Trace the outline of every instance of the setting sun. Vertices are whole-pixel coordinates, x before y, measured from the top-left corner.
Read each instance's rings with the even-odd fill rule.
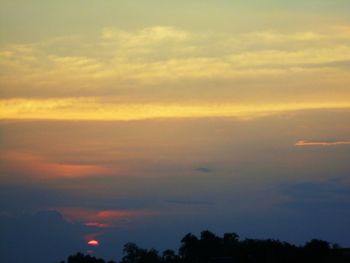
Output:
[[[99,241],[95,240],[90,240],[89,242],[88,240],[88,245],[93,246],[99,246]]]

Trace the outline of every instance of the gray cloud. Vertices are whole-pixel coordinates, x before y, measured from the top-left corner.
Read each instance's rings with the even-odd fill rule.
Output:
[[[78,251],[86,251],[86,246],[82,238],[84,234],[88,233],[88,229],[80,225],[77,225],[66,222],[58,212],[52,211],[44,211],[33,214],[24,214],[20,216],[0,216],[1,240],[0,245],[1,255],[3,262],[13,263],[20,262],[35,262],[39,263],[52,262],[58,262],[67,256]]]
[[[195,171],[203,173],[211,173],[212,171],[213,170],[207,167],[198,167],[194,169],[196,170]]]

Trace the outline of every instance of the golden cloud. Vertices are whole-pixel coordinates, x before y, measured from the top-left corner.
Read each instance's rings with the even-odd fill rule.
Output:
[[[316,141],[304,140],[300,140],[295,143],[295,146],[331,146],[346,145],[350,145],[350,141],[348,140],[330,141]]]
[[[321,82],[348,97],[350,92],[345,92],[343,87],[350,83],[349,71],[339,62],[350,61],[350,37],[344,36],[344,30],[349,30],[346,26],[322,32],[290,32],[262,31],[233,35],[229,33],[215,33],[211,32],[201,33],[170,27],[156,26],[133,31],[125,31],[114,28],[103,28],[100,35],[89,39],[79,36],[58,37],[39,42],[27,44],[8,44],[0,47],[0,62],[2,94],[7,97],[18,97],[95,96],[119,96],[120,92],[124,92],[126,98],[132,99],[136,89],[144,93],[150,93],[156,101],[161,99],[157,97],[158,92],[170,85],[186,85],[188,90],[202,85],[200,81],[244,80],[259,86],[259,88],[249,86],[242,82],[240,89],[252,89],[252,92],[263,92],[261,87],[266,88],[275,85],[287,90],[302,86],[307,94],[310,84],[308,80],[317,81],[320,75],[324,76]],[[293,76],[293,87],[288,87],[284,84]],[[190,92],[190,96],[194,97],[200,94]]]
[[[217,117],[233,117],[246,119],[280,113],[303,110],[332,109],[346,109],[350,108],[350,102],[316,103],[302,103],[258,104],[226,104],[220,103],[174,104],[149,103],[147,104],[125,104],[106,100],[99,98],[70,98],[68,99],[56,99],[34,100],[20,99],[0,100],[0,119],[11,119],[54,120],[98,120],[103,121],[107,120],[124,121],[149,119],[160,118],[194,118]]]

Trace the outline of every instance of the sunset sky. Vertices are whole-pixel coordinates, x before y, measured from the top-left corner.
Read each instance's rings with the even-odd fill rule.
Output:
[[[59,261],[78,251],[87,252],[110,259],[120,259],[122,244],[131,241],[148,248],[177,248],[180,238],[189,232],[195,233],[207,229],[220,233],[235,231],[243,238],[279,238],[299,245],[312,238],[319,238],[350,247],[350,0],[244,0],[190,0],[164,1],[90,0],[86,1],[0,0],[0,227],[1,233],[0,250],[7,263]]]

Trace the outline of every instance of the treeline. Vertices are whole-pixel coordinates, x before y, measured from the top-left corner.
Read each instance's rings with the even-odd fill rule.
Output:
[[[190,233],[183,237],[178,253],[172,250],[168,249],[160,253],[154,249],[143,249],[132,243],[125,244],[123,250],[123,257],[120,263],[282,263],[301,263],[305,262],[328,263],[350,263],[350,249],[345,249],[335,245],[331,246],[329,242],[321,240],[314,239],[308,242],[303,246],[297,246],[277,240],[269,239],[264,240],[256,239],[248,239],[240,240],[236,233],[226,233],[220,237],[209,231],[202,231],[199,238]],[[98,259],[89,255],[84,255],[80,253],[67,258],[67,263],[106,263],[103,259]],[[114,261],[108,261],[107,263],[117,263]]]

